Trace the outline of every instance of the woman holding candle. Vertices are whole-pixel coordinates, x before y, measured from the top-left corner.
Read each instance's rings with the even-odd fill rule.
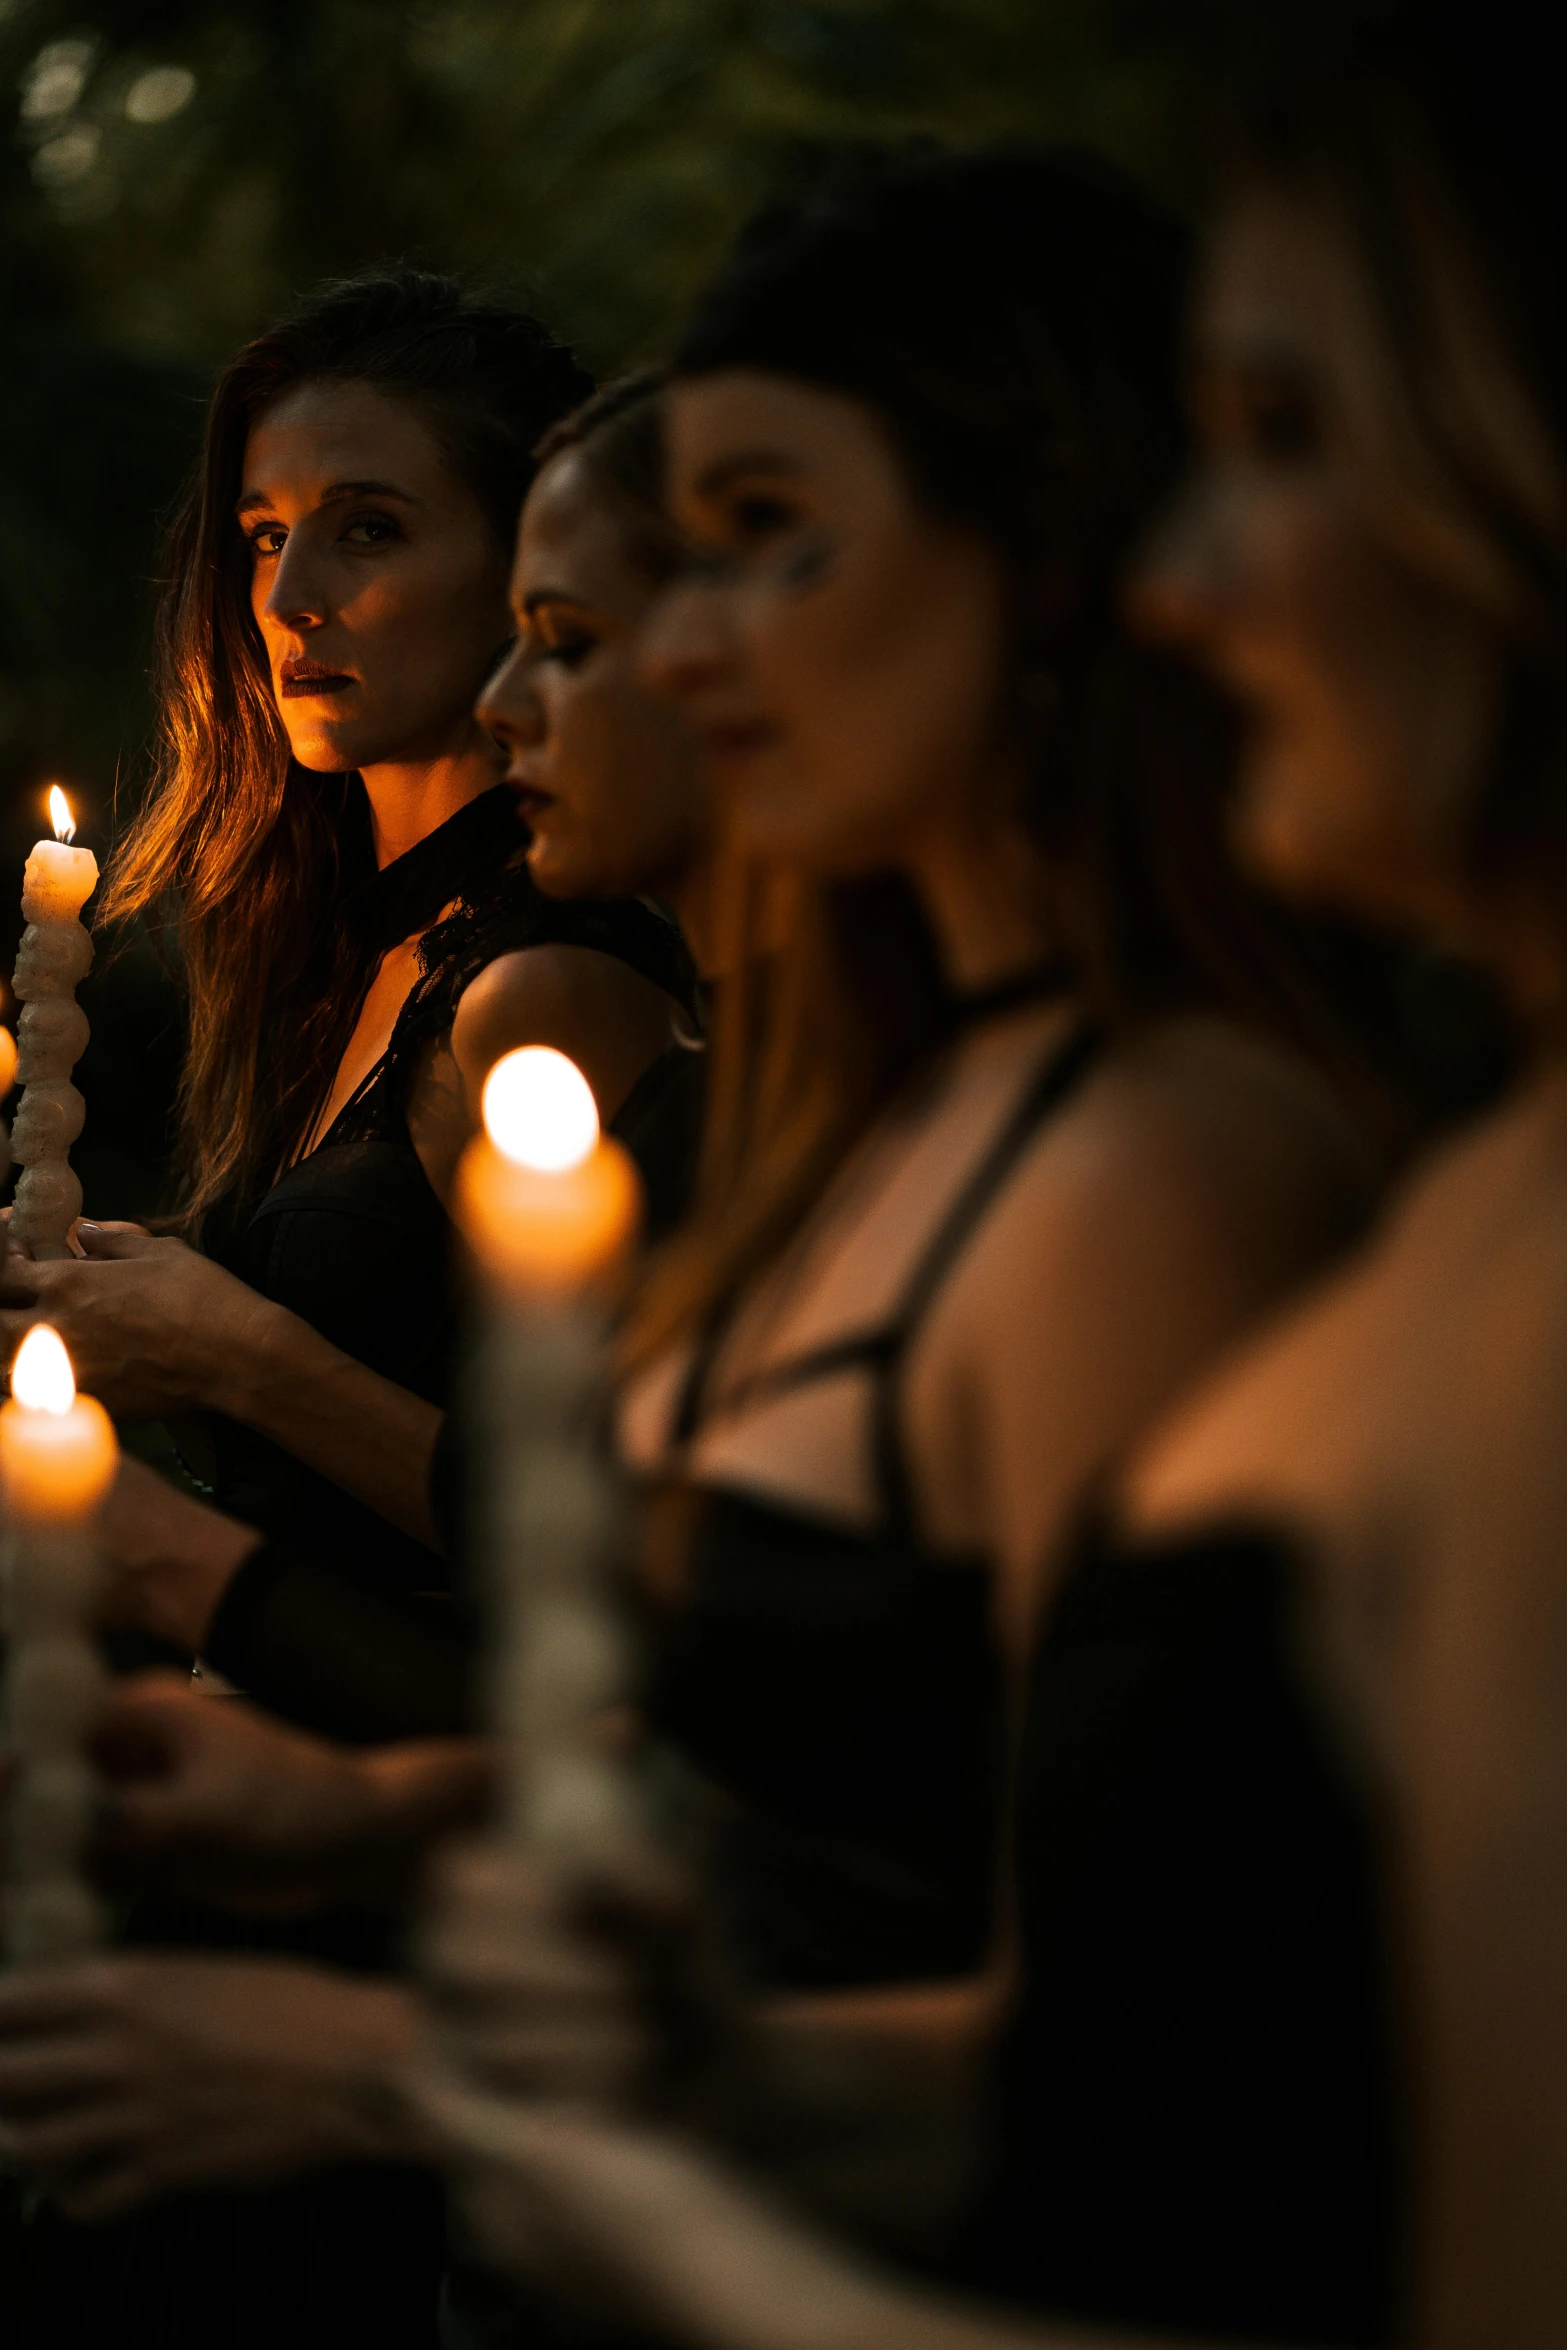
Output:
[[[86,1384],[122,1416],[213,1410],[214,1487],[226,1504],[265,1532],[312,1540],[381,1581],[420,1589],[439,1583],[425,1490],[453,1330],[445,1196],[488,1062],[515,1042],[559,1044],[583,1065],[609,1118],[688,1015],[690,970],[675,929],[646,906],[546,902],[523,866],[526,837],[471,705],[508,634],[505,570],[537,434],[587,388],[580,368],[526,315],[465,301],[451,283],[404,271],[333,289],[241,353],[218,384],[200,479],[174,531],[164,633],[165,761],[158,787],[115,863],[101,913],[112,922],[177,894],[192,1018],[183,1100],[184,1228],[203,1244],[86,1228],[86,1261],[11,1270],[10,1339],[39,1311],[59,1323]],[[504,955],[504,984],[472,982]]]
[[[521,523],[511,594],[517,641],[483,690],[479,719],[508,755],[507,780],[530,827],[529,868],[552,899],[657,897],[673,908],[702,965],[710,966],[711,826],[688,729],[635,675],[636,630],[679,557],[660,503],[659,379],[647,373],[607,388],[546,436]],[[224,1673],[291,1717],[360,1738],[457,1730],[470,1722],[469,1633],[462,1623],[363,1586],[313,1529],[302,1544],[260,1543],[255,1527],[226,1520],[132,1465],[109,1518],[112,1617],[205,1653]],[[643,1236],[657,1241],[684,1211],[694,1176],[706,1063],[698,1035],[685,1030],[639,1077],[616,1114],[613,1131],[635,1155],[644,1191]],[[448,1547],[460,1549],[464,1483],[458,1430],[449,1430],[437,1451],[436,1506]],[[527,985],[531,948],[497,958],[470,986],[464,1014],[489,1027],[484,1007]]]

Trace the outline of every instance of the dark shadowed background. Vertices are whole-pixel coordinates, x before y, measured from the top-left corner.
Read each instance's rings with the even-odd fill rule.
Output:
[[[0,0],[0,967],[12,965],[21,860],[40,831],[47,782],[64,781],[100,862],[136,798],[150,721],[146,674],[159,519],[190,461],[213,365],[313,280],[403,255],[522,292],[603,371],[651,352],[740,216],[800,145],[843,134],[1046,135],[1091,141],[1142,170],[1181,203],[1201,202],[1205,149],[1225,85],[1282,46],[1288,18],[1249,0],[544,0]],[[176,996],[146,940],[124,950],[82,990],[95,1033],[78,1077],[90,1106],[74,1156],[92,1214],[139,1215],[158,1203],[178,1037]],[[1441,1053],[1462,1048],[1462,1013],[1426,992],[1413,1007]],[[1319,7],[1286,37],[1319,38]]]

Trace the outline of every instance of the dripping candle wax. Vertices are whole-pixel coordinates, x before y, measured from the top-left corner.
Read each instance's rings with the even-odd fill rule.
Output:
[[[478,1444],[475,1484],[477,1529],[492,1599],[490,1719],[509,1749],[506,1819],[521,1841],[582,1858],[621,1839],[628,1827],[624,1783],[594,1736],[596,1720],[625,1693],[626,1652],[610,1582],[618,1531],[618,1487],[603,1450],[608,1312],[613,1285],[635,1238],[640,1206],[637,1175],[622,1146],[601,1136],[592,1092],[572,1061],[551,1049],[531,1046],[508,1054],[492,1070],[483,1095],[484,1132],[469,1145],[459,1169],[456,1212],[478,1274],[480,1321],[470,1377],[472,1420]]]
[[[13,985],[23,1008],[18,1024],[19,1073],[24,1089],[11,1138],[11,1152],[24,1169],[17,1185],[12,1223],[13,1237],[39,1259],[68,1255],[67,1235],[83,1204],[80,1185],[69,1165],[69,1150],[82,1128],[85,1104],[70,1075],[87,1041],[87,1020],[75,1001],[75,989],[91,967],[94,951],[78,914],[99,878],[93,852],[70,845],[76,828],[65,794],[54,784],[48,799],[55,838],[38,842],[26,861],[21,905],[27,924],[18,952]]]
[[[10,1535],[6,1675],[7,1741],[15,1768],[8,1806],[7,1942],[12,1959],[35,1963],[84,1955],[101,1939],[101,1912],[80,1867],[93,1803],[93,1779],[83,1748],[102,1694],[102,1673],[91,1636],[100,1565],[95,1523],[115,1477],[119,1449],[107,1414],[95,1400],[77,1395],[69,1355],[55,1330],[39,1323],[27,1332],[13,1364],[11,1397],[0,1409],[0,1486]]]

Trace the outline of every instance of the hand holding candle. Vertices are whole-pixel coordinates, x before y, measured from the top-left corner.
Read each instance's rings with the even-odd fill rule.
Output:
[[[80,1185],[69,1165],[69,1150],[82,1128],[85,1104],[69,1078],[88,1040],[88,1021],[75,1001],[75,989],[91,968],[94,950],[78,915],[99,877],[93,852],[69,845],[75,829],[69,806],[57,784],[50,789],[50,808],[57,838],[36,844],[25,868],[22,906],[27,922],[15,965],[14,988],[23,1005],[17,1032],[19,1072],[24,1088],[11,1139],[12,1154],[24,1166],[16,1191],[12,1222],[13,1237],[40,1259],[67,1255],[67,1235],[83,1204]]]
[[[67,1351],[54,1329],[39,1323],[26,1334],[12,1369],[12,1396],[0,1409],[0,1483],[11,1539],[11,1568],[7,1593],[6,1715],[15,1776],[9,1805],[7,1939],[12,1959],[34,1964],[84,1955],[101,1939],[101,1909],[80,1868],[90,1823],[94,1783],[83,1745],[102,1698],[102,1672],[91,1637],[99,1571],[95,1524],[115,1477],[119,1452],[109,1417],[95,1400],[78,1396]]]

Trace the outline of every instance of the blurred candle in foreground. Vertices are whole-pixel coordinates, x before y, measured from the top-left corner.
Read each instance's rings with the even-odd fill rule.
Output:
[[[508,1295],[564,1300],[582,1288],[600,1283],[619,1269],[636,1232],[640,1209],[637,1172],[622,1146],[601,1136],[593,1093],[575,1063],[549,1047],[527,1047],[505,1055],[491,1071],[483,1091],[484,1133],[467,1148],[459,1169],[459,1221],[483,1273]]]
[[[509,1827],[523,1842],[580,1858],[623,1839],[629,1824],[626,1783],[597,1734],[601,1719],[626,1693],[628,1649],[612,1585],[621,1528],[618,1482],[606,1451],[608,1313],[614,1286],[636,1235],[641,1201],[635,1168],[621,1145],[601,1136],[592,1091],[572,1061],[546,1047],[508,1053],[492,1070],[483,1094],[484,1132],[470,1144],[458,1172],[457,1215],[478,1273],[479,1326],[467,1386],[476,1447],[473,1480],[477,1542],[487,1568],[492,1610],[490,1716],[512,1755],[505,1808]]]
[[[102,1910],[81,1869],[94,1801],[94,1780],[84,1747],[102,1696],[102,1669],[91,1637],[101,1568],[95,1524],[117,1473],[118,1447],[108,1415],[94,1399],[77,1396],[70,1358],[56,1330],[41,1323],[28,1330],[12,1366],[11,1397],[0,1409],[0,1482],[9,1536],[9,1572],[6,1591],[6,1739],[14,1774],[8,1803],[5,1919],[8,1954],[19,1963],[43,1963],[84,1955],[102,1939]]]
[[[75,989],[91,968],[94,950],[78,915],[99,878],[93,852],[71,845],[76,826],[63,791],[52,785],[48,804],[56,838],[36,843],[24,871],[22,909],[27,922],[15,965],[14,988],[23,1005],[18,1024],[19,1075],[25,1088],[12,1132],[11,1152],[24,1168],[16,1189],[12,1223],[13,1236],[40,1259],[67,1256],[67,1235],[83,1204],[80,1185],[69,1164],[69,1149],[81,1132],[86,1106],[70,1075],[88,1040],[88,1021],[75,1000]]]

